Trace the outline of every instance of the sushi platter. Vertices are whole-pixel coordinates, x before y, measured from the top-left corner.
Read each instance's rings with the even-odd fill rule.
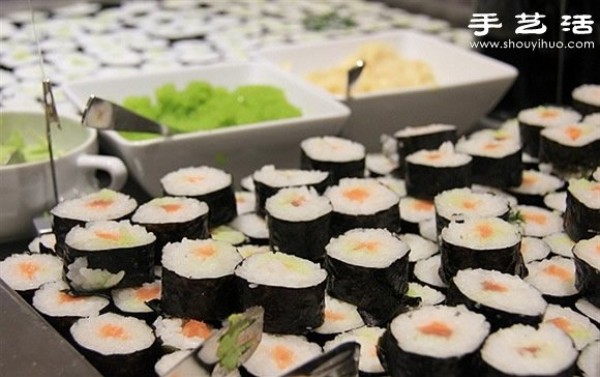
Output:
[[[273,1],[260,1],[255,9],[240,1],[230,7],[199,6],[197,1],[127,2],[113,9],[89,4],[38,14],[41,19],[97,16],[91,24],[61,31],[67,36],[54,46],[44,37],[44,60],[52,61],[52,48],[67,48],[69,43],[100,42],[89,34],[117,35],[113,20],[131,30],[144,29],[143,36],[131,34],[129,50],[110,51],[106,40],[99,44],[115,57],[96,57],[71,66],[72,84],[56,87],[58,114],[84,111],[90,123],[66,114],[64,126],[84,130],[89,154],[98,154],[98,142],[108,160],[94,166],[110,173],[108,188],[76,161],[64,168],[64,160],[78,161],[82,149],[51,138],[50,118],[44,150],[59,146],[56,156],[27,145],[32,139],[8,129],[0,135],[5,166],[0,166],[0,179],[39,175],[54,185],[54,195],[27,217],[50,219],[50,227],[0,246],[0,369],[12,376],[169,377],[261,377],[338,376],[342,377],[479,376],[598,377],[600,367],[600,85],[585,82],[575,89],[567,105],[542,105],[520,109],[517,116],[488,128],[467,127],[455,118],[421,121],[385,129],[368,126],[369,114],[354,118],[363,101],[377,100],[379,94],[360,94],[367,86],[345,84],[346,98],[338,98],[302,80],[296,65],[289,73],[272,62],[282,57],[272,52],[252,61],[203,64],[238,54],[248,58],[260,47],[289,43],[301,22],[291,19],[288,29],[270,18],[286,18]],[[302,27],[321,29],[331,21],[367,35],[407,22],[429,36],[398,30],[393,38],[442,38],[449,27],[431,20],[417,22],[403,13],[384,15],[388,7],[339,1],[340,13],[312,2],[293,3],[304,14],[332,11],[327,18],[312,19]],[[477,104],[480,119],[516,78],[514,69],[489,59],[476,60],[483,72],[500,74],[470,94],[494,87],[485,108]],[[216,115],[195,112],[215,128],[193,129],[182,116],[152,114],[191,102],[217,108]],[[385,101],[400,101],[432,91],[427,63],[410,61],[424,76],[424,87],[392,89]],[[118,65],[127,76],[82,79],[94,66]],[[129,71],[166,47],[179,47],[179,57],[144,63],[146,74]],[[32,195],[38,187],[20,191],[0,181],[0,203]],[[261,28],[277,31],[268,38],[245,21],[258,7],[265,16]],[[243,50],[231,33],[209,39],[207,31],[237,29],[247,33]],[[121,124],[133,112],[153,126],[145,130]],[[181,25],[185,13],[205,19],[210,28]],[[343,45],[347,30],[337,34],[304,30],[304,37],[335,37]],[[59,191],[64,180],[85,175],[86,184],[73,183],[71,192]],[[370,138],[344,131],[349,122],[360,122]],[[177,61],[178,67],[158,73],[149,71],[166,61]],[[15,14],[0,27],[28,25]],[[58,29],[50,20],[40,30],[55,37]],[[268,120],[249,106],[251,101],[273,117]],[[93,111],[84,105],[90,95],[100,103]],[[10,67],[10,54],[0,53],[0,65]],[[149,92],[167,101],[153,107]],[[213,46],[198,57],[199,42]],[[212,96],[223,98],[228,109],[225,113]],[[18,72],[21,80],[28,75],[14,66],[7,78]],[[285,110],[268,110],[268,102],[278,103]],[[55,62],[46,68],[61,77]],[[11,96],[3,81],[0,96]],[[36,166],[53,174],[32,173]],[[368,61],[360,73],[370,75]]]

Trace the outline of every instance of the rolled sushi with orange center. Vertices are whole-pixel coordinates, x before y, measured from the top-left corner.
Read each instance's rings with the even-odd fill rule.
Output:
[[[449,141],[454,143],[457,139],[457,128],[455,125],[443,124],[430,124],[426,125],[413,127],[406,127],[398,131],[393,135],[397,144],[397,151],[400,167],[399,172],[401,176],[405,174],[406,156],[423,149],[437,149],[445,142]]]
[[[568,184],[567,193],[567,205],[564,217],[564,227],[566,232],[574,242],[583,239],[588,239],[600,234],[600,182],[593,181],[585,179],[571,179]]]
[[[556,256],[549,259],[531,262],[527,264],[528,275],[523,279],[532,285],[541,292],[545,300],[549,303],[564,306],[572,306],[579,297],[579,290],[576,284],[576,269],[574,259]]]
[[[301,168],[308,170],[316,170],[329,172],[332,180],[331,183],[336,184],[341,178],[356,177],[364,177],[365,171],[366,151],[364,146],[357,142],[344,138],[333,136],[317,136],[303,140],[300,145],[301,151]]]
[[[550,164],[553,172],[562,176],[566,176],[576,174],[594,169],[600,165],[600,126],[596,125],[581,123],[575,123],[546,129],[541,132],[539,158],[540,156],[540,162]]]
[[[574,258],[576,270],[576,279],[575,283],[577,288],[586,299],[600,309],[600,236],[596,236],[588,240],[582,240],[576,243],[573,249]]]
[[[62,276],[63,264],[60,258],[49,254],[27,253],[17,253],[8,257],[0,262],[0,278],[11,288],[20,294],[26,301],[30,302],[36,290],[46,283],[50,283],[62,280]]]

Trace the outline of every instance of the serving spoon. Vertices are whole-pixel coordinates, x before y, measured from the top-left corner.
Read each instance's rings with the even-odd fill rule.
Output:
[[[348,70],[347,74],[346,97],[347,101],[351,99],[351,90],[354,85],[361,75],[366,65],[366,61],[360,59],[355,62],[355,65]]]

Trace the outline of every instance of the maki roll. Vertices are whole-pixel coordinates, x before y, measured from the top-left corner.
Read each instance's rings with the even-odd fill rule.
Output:
[[[144,321],[130,317],[126,317],[112,313],[106,313],[98,316],[79,319],[73,325],[70,330],[71,334],[76,346],[97,370],[105,376],[126,377],[148,376],[152,374],[156,355],[155,338],[152,330]]]
[[[568,336],[554,326],[542,325],[539,328],[518,324],[511,327],[502,329],[490,335],[486,340],[480,352],[482,366],[478,375],[486,377],[532,376],[549,377],[565,377],[574,375],[577,352]]]
[[[343,333],[338,335],[332,340],[328,342],[324,345],[324,350],[328,352],[345,343],[358,343],[360,346],[360,350],[358,366],[360,376],[381,376],[385,375],[385,371],[377,355],[377,345],[380,338],[384,332],[384,328],[363,326]]]
[[[163,317],[161,316],[154,321],[153,325],[155,333],[162,347],[167,351],[178,350],[194,350],[203,344],[205,340],[209,338],[213,333],[213,327],[204,322],[192,319],[174,318]]]
[[[600,85],[586,84],[576,87],[572,92],[572,104],[574,108],[582,114],[586,115],[600,112]]]
[[[235,274],[239,281],[238,287],[242,308],[249,308],[255,306],[262,306],[265,312],[264,317],[264,330],[269,333],[292,334],[305,334],[322,325],[324,321],[324,304],[327,273],[320,265],[298,257],[287,254],[270,252],[255,254],[245,259],[235,270]]]
[[[449,141],[453,143],[457,141],[457,129],[455,125],[441,124],[430,124],[428,125],[413,127],[406,127],[398,131],[394,134],[397,144],[397,152],[400,163],[401,175],[405,170],[405,160],[408,155],[423,149],[437,149],[445,142]]]
[[[524,170],[522,178],[522,183],[518,186],[508,188],[508,192],[516,197],[519,203],[523,205],[544,206],[544,195],[561,190],[564,186],[564,181],[555,176],[534,170]]]
[[[229,225],[230,227],[242,233],[247,238],[249,243],[259,245],[265,245],[269,244],[269,229],[265,218],[255,213],[248,213],[237,216]]]
[[[221,225],[210,230],[211,239],[228,243],[234,246],[238,246],[243,244],[247,242],[248,240],[245,234],[237,230],[230,226],[226,225]]]
[[[0,262],[0,278],[11,288],[21,295],[26,301],[30,302],[36,290],[45,284],[62,280],[62,274],[63,264],[59,257],[47,254],[16,253],[10,256]]]
[[[406,157],[405,179],[407,192],[409,196],[432,200],[438,194],[442,192],[453,188],[468,187],[472,184],[472,178],[471,169],[472,157],[466,154],[455,152],[452,143],[448,142],[441,145],[439,149],[435,150],[421,150],[411,154]]]
[[[236,266],[242,259],[233,246],[222,241],[208,240],[191,240],[185,239],[180,242],[167,244],[163,249],[162,264],[162,294],[161,307],[165,315],[181,318],[188,318],[217,323],[238,310],[238,299],[233,272]]]
[[[574,246],[573,251],[576,270],[576,288],[581,291],[583,297],[587,299],[593,304],[600,308],[600,235],[588,240],[581,240]]]
[[[399,198],[394,192],[374,179],[370,178],[343,178],[338,184],[327,189],[325,195],[331,203],[333,210],[331,221],[331,236],[338,236],[351,229],[360,228],[383,228],[393,232],[400,232]]]
[[[565,332],[572,340],[577,350],[582,350],[589,344],[599,340],[600,338],[600,331],[589,319],[582,315],[577,313],[569,308],[563,307],[556,305],[549,305],[544,315],[543,322],[551,324]]]
[[[451,221],[462,222],[468,219],[476,218],[497,217],[508,221],[510,206],[508,202],[505,198],[491,194],[474,192],[469,188],[459,188],[445,191],[435,196],[434,200],[437,235],[441,235],[442,229],[446,227]]]
[[[573,247],[575,246],[575,242],[564,232],[557,232],[544,237],[542,239],[548,246],[552,254],[569,258],[573,258]]]
[[[579,175],[595,168],[600,165],[600,126],[580,123],[578,124],[572,124],[546,129],[541,132],[539,157],[541,163],[546,163],[551,164],[553,172],[562,175]]]
[[[415,263],[413,272],[414,278],[417,281],[427,286],[445,291],[448,285],[441,277],[441,254],[437,254],[429,258],[421,260]]]
[[[520,136],[521,142],[523,145],[523,151],[532,157],[537,159],[539,155],[540,134],[543,129],[553,127],[580,122],[581,114],[572,110],[555,106],[538,106],[538,107],[526,109],[519,112],[518,117]]]
[[[459,270],[452,280],[447,296],[447,304],[452,305],[464,304],[470,310],[484,315],[491,325],[492,331],[519,323],[529,325],[536,326],[540,323],[548,305],[538,290],[517,276],[492,270],[474,269]]]
[[[546,194],[543,199],[543,203],[545,207],[551,210],[563,213],[566,211],[566,195],[567,197],[566,191],[555,192]]]
[[[154,310],[155,304],[161,299],[161,284],[160,280],[155,280],[154,282],[144,283],[138,287],[115,289],[111,291],[111,296],[114,304],[123,315],[134,317],[145,320],[148,323],[152,323],[157,316]]]
[[[493,138],[489,139],[478,137],[459,140],[456,146],[457,151],[469,155],[473,158],[472,163],[472,182],[500,188],[504,188],[512,186],[517,186],[521,184],[523,166],[522,161],[521,145],[518,140]]]
[[[419,224],[425,221],[430,220],[435,218],[435,207],[433,201],[406,196],[401,198],[399,206],[401,230],[405,233],[410,233],[419,234]]]
[[[275,250],[294,255],[303,258],[315,261],[323,260],[325,253],[325,247],[330,238],[330,225],[332,213],[332,206],[327,198],[319,195],[315,190],[304,187],[282,189],[276,194],[267,199],[266,205],[269,240],[270,246]]]
[[[85,227],[77,226],[69,231],[65,240],[65,252],[63,257],[65,274],[67,281],[73,290],[79,292],[97,292],[114,288],[134,287],[154,280],[154,244],[157,238],[140,225],[132,225],[127,219],[119,222],[113,221],[98,221],[88,223]]]
[[[419,235],[415,234],[408,233],[399,235],[399,239],[406,243],[409,247],[409,275],[413,274],[414,267],[416,263],[420,261],[428,258],[439,252],[439,248],[437,244]]]
[[[388,156],[382,153],[370,153],[366,155],[365,166],[367,173],[369,177],[385,177],[396,174],[399,166],[397,162]]]
[[[325,136],[321,137],[317,136],[303,140],[300,145],[301,151],[301,169],[323,171],[330,172],[331,184],[337,184],[341,178],[354,177],[364,177],[366,153],[365,148],[362,144],[343,138],[332,136]]]
[[[209,227],[214,227],[228,223],[237,215],[237,209],[233,185],[233,180],[231,175],[219,169],[206,166],[192,167],[182,168],[167,174],[161,178],[161,185],[166,196],[181,196],[194,198],[207,204],[209,208]]]
[[[319,343],[324,343],[324,340],[331,340],[338,334],[364,326],[364,322],[361,317],[356,306],[351,304],[334,298],[328,295],[325,296],[324,320],[323,324],[314,330],[314,333],[309,336],[313,337]]]
[[[303,186],[312,187],[319,193],[323,193],[330,184],[331,180],[330,174],[326,171],[312,170],[284,169],[277,169],[272,165],[267,165],[253,173],[252,177],[255,188],[255,212],[263,217],[266,213],[265,207],[267,199],[283,188]]]
[[[542,240],[538,238],[526,236],[527,237],[522,237],[521,242],[520,250],[524,263],[528,263],[534,261],[545,259],[550,253],[550,248],[548,244]]]
[[[520,249],[521,236],[517,227],[500,218],[485,218],[481,219],[469,219],[461,223],[451,222],[448,227],[443,229],[441,235],[441,267],[440,276],[449,283],[459,270],[470,268],[478,268],[495,270],[506,273],[519,275],[523,273],[523,264]]]
[[[490,326],[483,315],[472,312],[461,305],[456,307],[444,306],[426,306],[400,315],[393,319],[389,326],[379,341],[378,349],[379,357],[391,377],[448,376],[459,376],[468,375],[474,365],[473,361],[490,330]]]
[[[599,198],[600,188],[600,182],[597,182],[584,179],[571,179],[569,183],[567,191],[567,206],[564,218],[564,224],[565,230],[572,240],[577,241],[584,239],[588,239],[600,234],[600,202]]]
[[[600,375],[600,363],[597,361],[600,360],[600,341],[595,342],[590,344],[581,352],[577,361],[577,367],[582,377],[594,377]]]
[[[353,229],[334,239],[326,246],[327,254],[325,265],[329,273],[328,292],[331,296],[358,306],[359,311],[367,324],[374,325],[386,323],[405,308],[403,300],[408,287],[408,260],[409,246],[385,229]]]
[[[432,306],[441,304],[446,301],[446,296],[441,292],[426,285],[421,284],[413,282],[409,282],[409,286],[406,295],[412,298],[417,298],[419,301],[418,306]]]
[[[575,262],[571,259],[557,256],[546,260],[532,262],[527,265],[528,274],[525,280],[539,290],[547,302],[564,306],[571,306],[578,298],[579,291],[575,284]]]
[[[526,205],[520,205],[516,207],[516,213],[515,217],[519,224],[524,236],[540,237],[540,238],[559,232],[563,231],[563,219],[559,214],[541,207]]]

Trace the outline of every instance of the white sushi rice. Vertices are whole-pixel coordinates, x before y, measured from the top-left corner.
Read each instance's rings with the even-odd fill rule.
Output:
[[[570,179],[568,186],[568,190],[579,202],[583,204],[588,208],[593,209],[600,210],[600,200],[598,194],[600,191],[600,182],[596,182],[584,179]]]
[[[303,151],[311,160],[331,162],[345,162],[356,161],[364,159],[366,154],[364,145],[348,139],[332,136],[317,136],[305,139],[300,144],[300,146]]]
[[[543,295],[558,296],[569,296],[574,295],[578,292],[575,286],[575,265],[572,259],[557,256],[552,258],[533,262],[527,264],[527,268],[529,273],[525,280],[539,290]]]
[[[180,350],[193,350],[203,344],[206,339],[212,335],[213,330],[211,326],[199,321],[191,319],[173,318],[167,318],[160,316],[154,321],[153,325],[157,338],[159,338],[163,346],[173,348]],[[193,329],[198,326],[202,331],[198,332]]]
[[[49,250],[54,251],[56,243],[56,236],[52,233],[46,233],[34,238],[28,245],[28,250],[34,253],[38,253],[42,252],[41,247],[44,247]]]
[[[170,371],[184,359],[193,352],[190,350],[181,350],[166,354],[160,357],[156,363],[154,369],[157,375],[162,377],[167,376]],[[185,377],[196,377],[186,373]]]
[[[493,250],[515,246],[520,242],[521,236],[519,228],[506,221],[498,218],[484,218],[480,219],[467,219],[463,223],[451,222],[447,227],[442,230],[442,239],[450,244],[475,250]]]
[[[519,112],[518,117],[519,122],[525,123],[525,124],[538,127],[553,127],[577,122],[581,119],[581,115],[575,111],[560,107],[552,106],[538,106],[538,107],[526,109]]]
[[[597,324],[600,324],[600,309],[586,299],[582,298],[577,300],[575,304],[575,308],[582,314]]]
[[[399,209],[400,211],[400,216],[402,220],[412,223],[419,223],[423,221],[429,220],[435,217],[435,207],[433,201],[415,198],[407,196],[400,199]]]
[[[551,324],[565,332],[573,341],[577,350],[581,350],[591,343],[600,339],[600,330],[586,317],[576,312],[569,308],[563,307],[556,305],[549,305],[544,315],[543,322]]]
[[[558,190],[564,186],[564,182],[558,177],[535,170],[525,170],[522,174],[522,182],[520,186],[510,188],[510,191],[515,193],[533,195],[540,195],[542,196]]]
[[[160,300],[161,296],[161,284],[158,279],[156,282],[144,283],[139,287],[118,289],[111,291],[111,296],[116,307],[122,311],[128,313],[149,313],[153,311],[146,303],[147,301]]]
[[[280,376],[296,368],[312,359],[321,355],[322,351],[321,347],[314,343],[309,342],[303,336],[289,335],[275,335],[263,333],[260,344],[252,355],[243,365],[252,375],[259,377],[273,377]],[[280,358],[277,356],[284,356]]]
[[[574,100],[595,106],[600,107],[600,85],[585,84],[577,87],[572,91],[572,97]]]
[[[371,215],[391,208],[399,203],[399,198],[397,194],[376,180],[371,178],[344,178],[339,181],[338,185],[332,186],[326,190],[325,195],[330,201],[335,212],[351,215]]]
[[[566,211],[566,197],[567,195],[565,191],[557,192],[550,193],[545,195],[543,201],[545,206],[552,210],[557,211],[563,213]]]
[[[145,228],[139,225],[133,225],[127,220],[121,221],[97,221],[87,223],[85,227],[77,226],[71,229],[66,236],[65,241],[68,246],[78,250],[91,251],[99,251],[137,247],[151,244],[156,240],[156,236],[152,233],[148,232]]]
[[[554,233],[547,236],[543,237],[543,241],[548,245],[552,253],[565,257],[569,258],[573,258],[573,247],[575,246],[575,242],[564,232],[557,232],[559,233]]]
[[[409,262],[416,262],[420,260],[426,259],[439,252],[439,248],[437,244],[421,236],[416,234],[407,233],[399,235],[400,240],[404,242],[408,245],[410,250],[409,255]]]
[[[233,229],[237,230],[247,236],[256,239],[269,239],[269,232],[266,220],[262,217],[255,213],[247,213],[238,216],[231,222],[229,224]]]
[[[181,242],[169,243],[163,248],[162,259],[162,266],[176,273],[181,276],[191,279],[201,279],[218,278],[232,274],[236,266],[242,259],[236,250],[234,246],[225,242],[208,239],[209,240],[191,240],[184,238]]]
[[[541,133],[541,137],[553,141],[562,145],[573,147],[581,147],[587,145],[600,139],[600,129],[597,125],[581,123],[577,123],[575,124],[569,124],[551,128],[544,129]]]
[[[337,335],[333,340],[326,342],[323,349],[327,352],[344,343],[355,342],[360,345],[359,366],[359,371],[366,373],[384,373],[384,369],[377,356],[377,346],[379,339],[384,334],[384,329],[377,327],[370,327],[365,326]]]
[[[540,316],[546,311],[547,305],[540,292],[534,287],[517,276],[493,270],[475,269],[459,270],[453,280],[455,285],[463,294],[473,301],[491,308],[510,313],[515,313],[530,316]]]
[[[444,301],[446,297],[444,294],[437,290],[425,285],[413,282],[409,282],[409,286],[406,295],[410,297],[417,297],[421,299],[420,306],[431,306],[440,304]]]
[[[520,251],[524,261],[526,263],[537,260],[541,260],[547,257],[550,252],[550,248],[546,242],[541,239],[533,237],[526,236],[521,238],[521,242]]]
[[[502,329],[490,335],[485,342],[481,350],[481,354],[483,361],[497,370],[507,375],[526,376],[542,376],[557,375],[575,363],[577,352],[573,346],[570,338],[560,330],[553,326],[547,325],[542,325],[537,329],[530,326],[518,324],[511,327]]]
[[[600,375],[600,362],[597,360],[600,360],[600,341],[597,341],[590,344],[581,352],[579,357],[577,361],[577,365],[578,369],[582,372],[582,377],[596,377]]]
[[[328,198],[319,195],[314,189],[305,187],[292,187],[279,190],[276,194],[268,198],[265,207],[269,216],[279,219],[293,222],[308,221],[314,220],[332,212],[333,209]]]
[[[364,326],[364,322],[361,317],[356,306],[346,302],[339,300],[328,295],[325,295],[324,322],[322,325],[314,330],[316,333],[323,334],[336,334]]]
[[[458,357],[476,351],[484,341],[490,330],[490,326],[483,315],[472,312],[462,305],[454,307],[440,305],[442,306],[426,306],[400,315],[393,319],[390,325],[390,330],[400,349],[406,352],[437,358],[443,358]],[[435,331],[439,328],[442,332]]]
[[[327,272],[318,264],[295,256],[277,252],[271,252],[267,253],[259,253],[246,258],[235,270],[234,274],[252,284],[292,288],[303,288],[315,286],[323,282],[327,276]]]
[[[85,291],[90,291],[108,289],[117,285],[125,276],[125,271],[122,270],[115,273],[109,271],[105,269],[96,269],[88,268],[88,261],[86,257],[78,257],[72,263],[67,266],[67,272],[66,276],[70,281],[70,285],[74,288]]]
[[[403,179],[385,176],[383,177],[377,177],[376,180],[393,191],[401,198],[405,197],[407,195],[405,183]]]
[[[406,138],[410,137],[443,132],[452,131],[456,131],[457,127],[455,125],[443,124],[431,124],[427,125],[414,127],[406,127],[398,131],[394,135],[394,137],[399,138]]]
[[[471,162],[472,157],[466,154],[456,152],[451,142],[445,142],[436,150],[421,150],[408,155],[405,159],[407,162],[413,164],[440,168],[445,167],[456,167],[465,165]]]
[[[437,233],[436,222],[434,218],[431,219],[419,222],[418,226],[419,230],[419,235],[429,240],[434,242],[438,242],[438,237]]]
[[[512,195],[500,189],[494,187],[474,184],[470,187],[474,193],[486,193],[498,196],[505,198],[508,202],[511,208],[515,208],[518,204],[518,200]]]
[[[555,233],[563,231],[563,219],[558,213],[539,207],[527,205],[520,205],[516,208],[522,220],[520,225],[525,236],[542,237]]]
[[[247,241],[247,237],[241,232],[229,226],[225,225],[222,225],[217,227],[210,229],[211,239],[228,243],[232,245],[239,245]]]
[[[573,254],[578,258],[582,260],[594,268],[596,272],[600,272],[600,234],[592,238],[588,239],[581,240],[576,243],[573,249]]]
[[[396,261],[405,256],[410,250],[408,245],[386,229],[352,229],[336,238],[332,238],[325,248],[328,257],[333,258],[348,264],[369,268],[386,268],[392,265]]]
[[[518,140],[510,139],[490,139],[479,137],[472,137],[468,139],[460,139],[456,145],[456,151],[473,156],[492,158],[502,158],[517,153],[522,148]]]
[[[103,189],[99,191],[76,199],[64,200],[51,210],[52,214],[59,217],[84,221],[110,220],[119,219],[130,214],[137,208],[137,204],[136,200],[125,194],[107,189]]]
[[[588,124],[594,125],[596,126],[600,126],[600,113],[595,113],[587,115],[583,120],[583,123]]]
[[[499,217],[507,214],[510,208],[508,201],[504,198],[490,194],[473,192],[470,188],[458,188],[445,191],[435,196],[434,202],[436,213],[448,220],[463,220],[467,218]]]
[[[66,292],[70,288],[64,280],[51,283],[45,284],[34,293],[32,304],[35,309],[45,315],[53,317],[90,317],[99,315],[101,311],[109,305],[110,301],[106,297],[88,295],[84,296],[73,296]]]
[[[377,175],[385,176],[391,173],[398,168],[398,163],[392,159],[385,155],[381,153],[370,153],[366,155],[365,163],[366,169],[369,173],[373,173]]]
[[[161,184],[164,190],[168,195],[181,196],[197,196],[204,195],[221,190],[232,185],[232,177],[230,174],[218,169],[206,166],[190,167],[182,168],[167,174],[161,178]]]
[[[63,263],[61,259],[55,256],[47,254],[31,254],[21,253],[12,255],[0,262],[0,277],[8,286],[17,291],[23,291],[36,289],[44,284],[62,280],[62,275]]]
[[[441,265],[441,255],[437,254],[429,258],[416,262],[413,272],[415,276],[419,281],[431,286],[439,288],[447,288],[447,284],[443,282],[440,276],[439,272]]]
[[[126,317],[112,313],[106,313],[95,317],[91,317],[80,319],[71,327],[70,331],[76,343],[85,348],[104,355],[128,354],[147,349],[154,343],[155,339],[152,329],[143,321],[132,317]]]
[[[296,186],[306,186],[318,184],[326,180],[329,174],[328,172],[313,170],[285,169],[277,169],[272,165],[266,165],[259,170],[255,171],[252,177],[255,182],[259,182],[274,188],[280,188]]]
[[[192,198],[174,197],[162,197],[153,199],[148,202],[141,205],[135,212],[132,217],[133,223],[146,224],[156,224],[179,223],[188,222],[208,214],[209,208],[207,204]]]
[[[255,210],[256,197],[254,193],[246,191],[235,191],[235,195],[237,214],[240,215],[252,212]]]

